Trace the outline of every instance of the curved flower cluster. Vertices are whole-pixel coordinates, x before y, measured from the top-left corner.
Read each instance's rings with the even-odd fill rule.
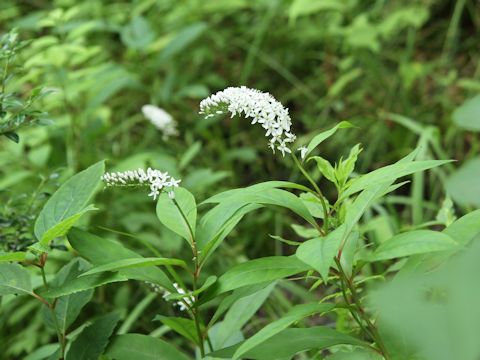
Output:
[[[200,106],[200,114],[204,114],[207,118],[228,112],[233,116],[243,114],[247,118],[252,118],[251,124],[259,123],[266,130],[265,136],[270,137],[269,146],[274,153],[277,148],[283,155],[286,153],[291,153],[289,146],[294,141],[296,137],[291,131],[292,122],[287,109],[271,95],[260,91],[243,86],[241,87],[229,87],[201,101]]]
[[[147,105],[142,106],[142,112],[145,117],[158,129],[163,133],[163,139],[167,141],[169,137],[178,135],[177,127],[176,129],[177,124],[173,117],[163,109],[158,107],[154,105],[147,104]]]
[[[105,182],[107,186],[149,186],[151,192],[147,195],[152,197],[155,201],[163,188],[170,187],[177,187],[181,180],[177,180],[172,177],[166,172],[163,173],[159,170],[148,168],[147,171],[140,169],[131,171],[106,173],[100,178]]]

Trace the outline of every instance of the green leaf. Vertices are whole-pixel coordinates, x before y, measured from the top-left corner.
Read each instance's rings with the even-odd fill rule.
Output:
[[[219,294],[245,286],[280,279],[309,270],[309,266],[293,256],[287,257],[277,256],[254,259],[235,266],[220,277],[215,287],[215,293]]]
[[[19,251],[17,252],[0,252],[0,262],[8,262],[12,261],[19,262],[25,261],[26,256],[27,252]]]
[[[268,297],[277,283],[272,283],[261,290],[237,300],[231,305],[223,320],[219,325],[217,332],[217,338],[215,339],[215,343],[218,348],[222,348],[230,337],[240,330],[247,322],[259,309]]]
[[[142,258],[124,259],[115,261],[111,263],[106,264],[95,267],[88,271],[82,274],[81,276],[86,276],[98,273],[112,271],[117,271],[127,269],[150,266],[167,265],[176,265],[181,266],[186,268],[186,263],[182,260],[178,259],[166,258],[153,258]]]
[[[452,250],[458,248],[458,243],[445,233],[428,230],[416,230],[397,235],[381,244],[368,260],[375,261],[384,260],[431,252]]]
[[[81,309],[91,300],[93,293],[92,289],[87,290],[64,296],[56,299],[54,311],[57,320],[56,324],[52,316],[52,312],[44,306],[43,309],[43,315],[45,322],[51,329],[56,330],[57,323],[62,333],[66,333],[69,326],[73,323],[80,313]],[[74,279],[85,269],[90,266],[86,261],[80,258],[75,258],[66,265],[58,272],[53,280],[50,284],[51,287],[57,288]]]
[[[118,313],[112,313],[96,319],[91,325],[84,328],[78,337],[72,342],[67,354],[66,360],[85,360],[98,359],[103,352],[108,343],[108,340],[112,334],[115,327],[120,318]]]
[[[163,62],[169,59],[182,51],[184,51],[186,47],[196,40],[207,28],[207,24],[201,22],[197,22],[185,27],[178,32],[170,41],[161,52],[159,58],[159,62]]]
[[[447,163],[451,162],[451,160],[423,160],[425,161],[400,162],[380,168],[350,181],[346,191],[342,194],[341,199],[345,198],[371,186],[386,182],[393,182],[397,179],[417,172],[440,166]]]
[[[85,213],[97,209],[92,205],[90,205],[78,213],[71,216],[63,220],[52,227],[45,232],[42,237],[40,241],[40,246],[46,246],[54,239],[58,237],[66,235],[70,229],[70,228],[74,226],[78,221]]]
[[[186,318],[174,317],[169,317],[158,315],[153,320],[158,320],[182,336],[198,345],[200,344],[199,338],[198,338],[194,321]]]
[[[313,156],[308,159],[308,161],[313,160],[315,161],[319,170],[321,174],[331,182],[334,184],[337,184],[337,180],[335,174],[335,170],[333,166],[331,165],[329,161],[319,156]]]
[[[333,263],[335,257],[337,253],[345,232],[345,225],[343,225],[331,232],[325,237],[319,237],[306,241],[299,246],[296,252],[296,256],[303,262],[309,265],[320,273],[325,283],[328,281],[329,270]]]
[[[304,157],[306,158],[313,150],[325,140],[335,134],[335,133],[338,129],[349,128],[353,127],[353,126],[350,122],[346,121],[341,122],[331,129],[323,132],[315,136],[310,142],[307,147],[307,152]]]
[[[335,345],[344,344],[367,347],[369,345],[351,336],[326,327],[317,326],[319,327],[299,328],[293,328],[285,329],[249,351],[243,357],[249,359],[267,360],[290,359],[296,354],[308,350],[319,350],[328,348]],[[239,344],[211,353],[208,356],[213,357],[231,359],[235,351],[244,343]]]
[[[109,358],[117,360],[158,360],[161,353],[161,358],[165,360],[189,360],[190,358],[170,344],[165,341],[150,336],[138,334],[124,334],[113,338],[108,347],[105,353],[105,355]]]
[[[73,216],[82,212],[101,181],[101,176],[104,172],[104,162],[100,161],[75,175],[65,182],[52,196],[47,202],[41,211],[35,223],[34,232],[38,240],[43,239],[44,234],[50,229],[65,220]]]
[[[444,233],[454,239],[458,244],[465,245],[469,244],[480,232],[480,210],[476,210],[458,219],[449,226],[443,230],[443,234]]]
[[[458,126],[466,130],[475,131],[480,131],[480,95],[479,95],[467,100],[459,107],[454,111],[452,115],[454,123]]]
[[[304,304],[295,306],[289,310],[287,314],[281,318],[269,324],[263,328],[254,335],[245,341],[235,352],[233,356],[233,360],[238,359],[252,349],[256,347],[296,322],[304,318],[314,314],[327,312],[333,309],[335,305],[324,303],[322,304],[314,303]]]
[[[447,179],[446,186],[447,191],[454,201],[461,205],[466,206],[472,205],[476,207],[480,207],[480,187],[477,185],[480,178],[480,156],[469,160],[458,169]]]
[[[108,239],[104,239],[76,228],[72,228],[68,234],[68,239],[73,248],[77,251],[84,257],[96,266],[100,266],[122,260],[136,258],[143,259],[142,256],[124,247],[120,244],[114,241]],[[141,267],[139,268],[126,268],[119,271],[116,278],[132,279],[153,282],[171,291],[175,290],[173,285],[163,271],[156,267]],[[103,274],[108,278],[109,274]]]
[[[12,294],[32,294],[32,289],[30,275],[28,271],[20,265],[16,264],[6,263],[8,264],[0,264],[0,296]]]
[[[209,288],[217,281],[217,277],[213,275],[212,275],[208,277],[203,285],[194,291],[188,292],[183,294],[176,292],[177,293],[172,293],[165,297],[166,300],[178,300],[183,299],[190,296],[195,296],[203,292]]]
[[[197,212],[195,198],[187,189],[179,187],[173,190],[175,194],[175,199],[172,200],[166,192],[161,193],[158,200],[156,208],[157,217],[164,226],[186,239],[189,243],[193,242],[192,236],[195,236],[195,232]],[[178,204],[178,207],[174,204]]]

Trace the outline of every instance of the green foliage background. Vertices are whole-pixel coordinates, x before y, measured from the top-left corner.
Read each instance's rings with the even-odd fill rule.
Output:
[[[0,32],[16,28],[22,40],[30,40],[15,59],[18,72],[6,88],[27,100],[36,86],[54,90],[34,104],[52,120],[51,125],[21,128],[19,144],[0,138],[0,247],[17,250],[33,243],[33,223],[46,199],[71,175],[106,157],[108,169],[119,170],[150,166],[169,171],[201,201],[220,190],[271,180],[301,180],[298,172],[291,173],[280,157],[271,157],[260,130],[239,119],[219,118],[204,120],[198,113],[198,101],[224,87],[244,85],[270,92],[290,110],[294,131],[304,140],[342,120],[349,120],[358,128],[321,145],[322,157],[333,160],[347,155],[352,144],[361,143],[365,146],[355,170],[361,173],[394,162],[421,144],[421,159],[455,159],[459,161],[427,174],[415,174],[412,183],[387,199],[378,213],[367,215],[362,227],[380,242],[403,229],[413,228],[425,222],[448,222],[454,210],[460,215],[480,206],[479,168],[480,97],[480,12],[476,0],[363,1],[295,0],[225,1],[203,0],[162,1],[148,0],[124,1],[71,0],[39,1],[3,0],[0,5]],[[141,192],[118,190],[100,193],[96,202],[101,211],[90,213],[82,220],[107,237],[120,239],[134,249],[145,243],[165,256],[180,257],[190,251],[176,234],[159,225],[152,202]],[[246,258],[288,254],[289,248],[269,237],[270,233],[297,240],[304,229],[290,227],[291,215],[262,211],[244,220],[210,265],[217,273]],[[165,313],[171,310],[168,304],[153,301],[146,286],[126,282],[98,290],[82,315],[85,319],[119,310],[125,332],[164,334],[174,342],[179,340],[151,319],[163,305]],[[54,333],[44,332],[41,305],[24,298],[2,304],[0,319],[0,345],[6,358],[20,358],[49,342]],[[300,300],[314,297],[300,285],[285,282],[283,292],[277,289],[252,327],[256,328]],[[170,112],[179,124],[179,136],[164,140],[158,130],[143,117],[140,107],[151,102]],[[51,275],[71,257],[61,246],[50,255]],[[134,318],[127,317],[138,303],[143,305]],[[335,188],[326,186],[326,195],[333,194]]]

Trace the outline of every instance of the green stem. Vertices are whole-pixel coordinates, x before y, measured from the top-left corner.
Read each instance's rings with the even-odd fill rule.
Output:
[[[55,300],[52,305],[49,302],[47,306],[51,314],[53,320],[57,335],[58,340],[61,350],[61,355],[60,360],[63,360],[65,357],[65,351],[66,347],[65,338],[65,334],[60,331],[60,327],[58,321],[55,311]],[[43,283],[46,289],[48,290],[49,288],[45,273],[44,266],[40,266]]]
[[[340,259],[336,256],[335,261],[338,268],[341,281],[342,293],[352,315],[364,332],[373,339],[376,344],[381,355],[387,360],[389,359],[389,355],[381,337],[376,327],[370,320],[362,305],[354,283],[346,274],[341,264]],[[345,290],[347,288],[350,292],[352,301],[349,300]],[[360,317],[366,325],[366,328],[360,319]],[[355,312],[351,305],[357,310]]]
[[[172,201],[177,208],[188,228],[191,239],[191,246],[193,255],[194,265],[195,268],[192,274],[193,292],[197,291],[198,285],[197,287],[198,278],[200,273],[200,269],[198,255],[198,250],[196,244],[196,240],[192,229],[183,211],[175,199],[173,197]],[[198,299],[198,295],[194,295],[194,303],[191,309],[199,342],[200,353],[202,358],[205,357],[204,341],[204,337],[201,330],[200,321],[198,311],[198,307],[195,305]]]
[[[323,194],[320,189],[304,168],[294,153],[292,152],[291,154],[294,161],[297,166],[301,172],[310,183],[313,187],[315,190],[316,194],[320,201],[323,209],[324,215],[323,234],[324,236],[327,232],[328,234],[329,222],[329,213],[328,208],[326,204],[324,195]]]

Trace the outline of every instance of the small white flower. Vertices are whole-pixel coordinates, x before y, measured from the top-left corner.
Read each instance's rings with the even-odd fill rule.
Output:
[[[286,144],[295,141],[295,135],[290,131],[292,123],[287,109],[270,94],[243,86],[241,87],[229,87],[201,101],[200,106],[200,114],[204,114],[206,118],[229,111],[232,117],[238,114],[252,119],[251,124],[261,124],[265,131],[265,136],[270,138],[270,144],[268,145],[274,153],[276,146],[283,154],[291,152]]]
[[[184,298],[183,296],[183,301],[176,301],[174,304],[178,306],[180,311],[184,311],[188,309],[187,305],[191,307],[193,305],[194,301],[194,297],[192,296],[185,296]],[[173,283],[174,288],[176,289],[178,294],[186,294],[185,290],[178,285],[177,283]],[[163,298],[167,300],[168,296],[172,294],[168,290],[164,290]]]
[[[177,127],[176,129],[177,124],[173,117],[163,109],[158,107],[154,105],[143,105],[142,108],[143,115],[156,127],[163,133],[163,139],[167,141],[169,137],[178,135]]]
[[[303,160],[305,157],[308,151],[308,148],[306,146],[302,146],[298,148],[297,151],[300,151],[301,159]]]
[[[130,187],[141,186],[150,186],[150,191],[149,196],[156,200],[159,195],[164,188],[173,187],[177,187],[181,180],[177,180],[169,175],[168,172],[164,172],[154,169],[148,168],[147,171],[140,169],[132,171],[105,173],[101,178],[105,183],[107,187],[116,186]]]
[[[174,191],[170,191],[169,190],[168,195],[171,200],[175,199],[175,193]]]

